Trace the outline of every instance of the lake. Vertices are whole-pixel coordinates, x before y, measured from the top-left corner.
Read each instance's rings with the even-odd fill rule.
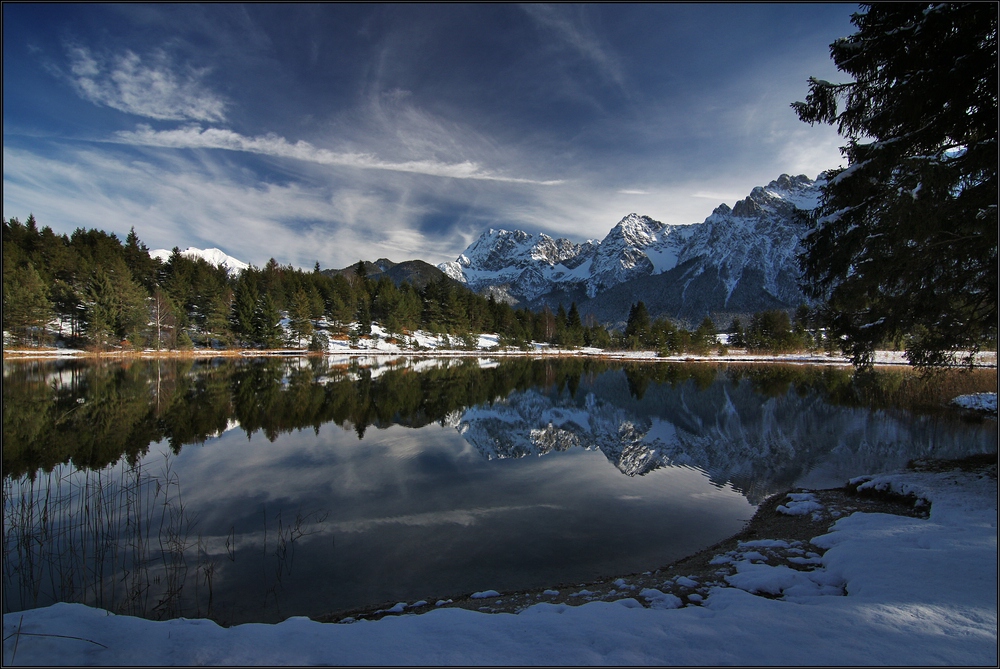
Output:
[[[452,597],[489,589],[505,591],[569,583],[654,569],[739,532],[766,496],[792,487],[835,488],[852,476],[897,468],[918,457],[948,458],[997,451],[997,423],[943,407],[942,397],[996,389],[996,370],[949,372],[926,379],[906,369],[881,369],[866,375],[836,366],[672,364],[628,364],[581,358],[328,359],[260,357],[251,359],[11,362],[4,364],[3,403],[4,529],[3,612],[75,600],[121,613],[152,618],[209,617],[221,623],[275,622],[294,615],[316,616],[360,607]]]

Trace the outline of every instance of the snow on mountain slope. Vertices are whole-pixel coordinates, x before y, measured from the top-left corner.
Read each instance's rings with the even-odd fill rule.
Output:
[[[217,266],[221,265],[229,271],[229,273],[234,274],[241,272],[249,267],[249,264],[232,257],[217,248],[203,249],[198,249],[190,246],[189,248],[181,252],[182,256],[193,259],[200,258],[212,265]],[[159,259],[165,263],[169,261],[172,251],[164,249],[157,249],[149,252],[151,257]]]
[[[803,300],[797,284],[798,272],[795,260],[801,239],[809,229],[807,213],[819,203],[819,183],[804,176],[783,175],[766,186],[754,188],[748,197],[731,207],[722,203],[702,224],[668,225],[634,212],[622,218],[600,242],[591,240],[580,244],[517,230],[488,230],[455,260],[438,266],[450,276],[478,291],[492,289],[517,300],[531,302],[555,291],[583,291],[589,299],[627,282],[668,273],[685,264],[684,280],[670,290],[682,291],[701,274],[713,275],[711,293],[721,295],[722,309],[743,281],[744,292],[766,291],[772,303],[797,304]],[[703,293],[707,285],[705,276],[699,285]]]
[[[443,263],[437,267],[452,278],[468,284],[473,290],[482,291],[491,287],[507,287],[507,292],[521,299],[532,299],[551,290],[552,285],[565,282],[579,282],[587,278],[586,268],[580,270],[595,244],[590,241],[577,245],[564,238],[555,239],[543,233],[535,235],[519,230],[514,231],[490,229],[474,242],[453,262]]]
[[[763,288],[772,296],[793,304],[802,299],[797,285],[798,273],[796,261],[802,237],[809,231],[809,219],[805,214],[818,204],[819,192],[818,184],[804,176],[792,177],[783,175],[765,187],[755,187],[747,198],[736,203],[732,209],[723,203],[701,224],[697,226],[681,253],[677,264],[696,261],[687,274],[692,278],[704,272],[714,272],[725,286],[727,303],[745,274],[750,270],[763,274]]]
[[[587,295],[592,297],[602,290],[640,276],[661,273],[675,267],[684,244],[694,230],[694,225],[672,226],[661,223],[648,217],[632,213],[621,220],[600,243],[595,252],[587,285]]]

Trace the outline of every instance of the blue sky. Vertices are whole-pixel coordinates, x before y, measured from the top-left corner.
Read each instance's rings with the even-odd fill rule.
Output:
[[[789,104],[806,96],[808,76],[843,81],[829,57],[829,43],[855,31],[849,20],[857,4],[371,5],[3,4],[3,217],[34,217],[60,234],[85,226],[125,235],[131,226],[151,248],[215,247],[260,267],[272,256],[284,265],[342,267],[363,258],[451,260],[488,227],[543,232],[577,241],[601,237],[630,211],[673,224],[701,222],[720,202],[731,204],[783,173],[815,175],[842,163],[835,129],[800,123]]]

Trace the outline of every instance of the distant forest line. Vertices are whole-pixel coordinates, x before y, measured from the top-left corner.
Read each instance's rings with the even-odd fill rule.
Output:
[[[119,348],[169,350],[195,347],[269,349],[292,347],[326,350],[331,336],[356,340],[371,335],[373,322],[381,325],[400,346],[415,348],[417,343],[408,337],[417,330],[448,336],[452,347],[475,349],[477,333],[497,333],[499,347],[528,347],[533,340],[567,348],[590,346],[607,349],[653,349],[665,355],[687,352],[704,353],[723,346],[716,339],[717,326],[708,317],[692,332],[664,318],[651,319],[643,302],[633,303],[624,332],[614,331],[590,318],[583,320],[575,304],[535,312],[479,295],[454,283],[444,275],[420,288],[406,281],[397,284],[387,277],[368,279],[362,261],[348,273],[321,272],[318,262],[312,272],[278,264],[272,257],[262,269],[253,266],[235,275],[200,258],[185,257],[176,247],[166,262],[152,256],[132,228],[123,243],[115,234],[79,228],[70,235],[58,235],[29,216],[23,224],[16,217],[3,222],[3,326],[13,344],[41,346],[59,340],[71,346],[99,350]],[[812,321],[809,309],[801,307],[793,320],[783,311],[761,312],[744,324],[737,319],[729,324],[730,345],[753,350],[780,352],[832,347]]]

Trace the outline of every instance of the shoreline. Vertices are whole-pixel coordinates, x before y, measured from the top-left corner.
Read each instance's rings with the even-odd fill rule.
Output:
[[[379,605],[338,611],[310,618],[318,622],[343,624],[404,614],[420,614],[436,608],[460,608],[486,613],[517,613],[539,602],[575,606],[595,601],[612,602],[628,598],[637,598],[648,608],[651,602],[642,600],[640,593],[655,591],[678,598],[680,606],[700,606],[713,586],[731,587],[724,579],[734,571],[712,561],[718,556],[739,551],[742,543],[758,541],[782,541],[810,556],[821,557],[825,550],[811,545],[810,539],[827,533],[836,520],[856,511],[886,513],[925,518],[927,509],[915,510],[912,502],[890,496],[882,498],[859,497],[846,487],[809,491],[817,497],[824,508],[819,516],[790,516],[777,513],[777,506],[787,503],[789,494],[806,492],[802,488],[771,495],[759,505],[754,515],[739,532],[695,553],[648,571],[614,575],[579,583],[565,583],[501,593],[489,597],[468,593],[420,606],[409,604],[401,609],[398,602],[385,602]],[[771,551],[769,563],[783,565],[804,571],[809,569],[787,561],[790,556],[779,551]]]
[[[925,519],[929,517],[931,507],[922,503],[914,496],[904,496],[896,493],[861,490],[859,483],[830,489],[793,489],[770,496],[759,505],[754,515],[739,532],[693,554],[648,571],[604,577],[581,583],[563,583],[502,593],[491,591],[464,594],[435,602],[385,602],[379,605],[336,611],[310,618],[322,623],[349,624],[363,620],[378,620],[387,616],[418,615],[439,608],[460,608],[479,612],[516,614],[538,603],[577,606],[595,601],[610,602],[633,598],[649,609],[664,601],[674,601],[676,607],[701,606],[713,587],[735,587],[725,580],[737,571],[724,557],[748,553],[747,548],[767,554],[767,563],[799,571],[811,571],[827,549],[812,544],[810,540],[828,533],[836,521],[857,512],[890,514]],[[947,471],[955,469],[980,472],[997,478],[997,453],[970,456],[956,460],[920,460],[909,463],[904,471]],[[790,494],[813,494],[822,508],[807,514],[792,515],[779,512],[778,507],[789,503]],[[759,596],[774,598],[766,592],[757,592]]]
[[[35,349],[4,349],[2,353],[3,362],[72,359],[102,360],[107,361],[137,359],[183,359],[281,357],[337,358],[342,357],[414,358],[512,357],[553,358],[591,358],[632,362],[696,363],[701,362],[740,363],[775,363],[840,366],[851,366],[850,359],[840,355],[816,353],[754,354],[742,352],[740,348],[726,354],[660,356],[654,351],[611,351],[600,349],[555,349],[537,348],[533,350],[464,350],[454,349],[417,351],[413,350],[357,349],[310,351],[303,349],[214,349],[118,351],[91,351],[53,348]],[[876,351],[874,366],[910,366],[902,351]],[[980,353],[972,367],[982,369],[997,368],[997,353],[990,351]],[[956,364],[948,369],[964,369],[966,365]]]

